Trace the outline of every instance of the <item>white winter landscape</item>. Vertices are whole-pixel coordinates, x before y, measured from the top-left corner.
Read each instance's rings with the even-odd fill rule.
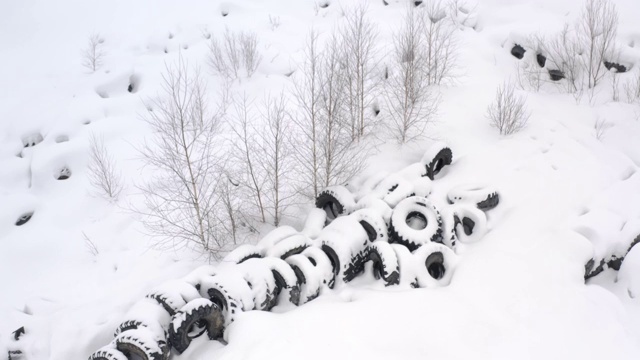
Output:
[[[640,1],[634,0],[161,0],[151,1],[25,0],[3,2],[0,14],[0,360],[331,359],[640,359],[640,246],[640,186]]]

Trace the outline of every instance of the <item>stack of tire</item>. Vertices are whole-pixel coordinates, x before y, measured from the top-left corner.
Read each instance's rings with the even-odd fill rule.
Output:
[[[303,305],[333,288],[343,286],[368,270],[387,286],[397,286],[429,288],[449,285],[458,257],[457,253],[460,245],[479,240],[486,231],[487,219],[484,212],[498,205],[499,197],[495,190],[471,186],[456,187],[447,193],[441,213],[432,202],[432,182],[443,176],[453,159],[451,150],[445,144],[435,144],[420,161],[392,174],[383,174],[366,179],[360,184],[330,187],[321,192],[301,231],[285,226],[274,229],[255,245],[242,245],[227,255],[218,266],[203,266],[181,279],[165,283],[134,305],[117,328],[113,341],[90,356],[89,360],[123,360],[128,359],[167,360],[171,348],[182,354],[194,338],[206,334],[209,339],[226,342],[226,331],[239,313],[252,310],[268,311],[278,304]]]

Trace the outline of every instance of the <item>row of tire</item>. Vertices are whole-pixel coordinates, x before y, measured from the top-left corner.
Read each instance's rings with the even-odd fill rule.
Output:
[[[500,198],[495,190],[475,187],[461,187],[453,189],[447,193],[448,204],[441,213],[430,200],[432,182],[444,167],[452,163],[452,153],[448,147],[439,144],[427,152],[420,162],[411,165],[396,173],[372,177],[361,183],[330,187],[321,192],[316,199],[316,208],[309,212],[304,228],[300,231],[288,226],[282,226],[270,232],[255,245],[242,245],[227,255],[217,267],[203,266],[182,279],[166,283],[133,306],[116,330],[114,341],[90,356],[89,360],[122,360],[136,358],[151,360],[167,359],[171,348],[182,354],[193,339],[206,333],[209,339],[225,342],[225,331],[240,312],[252,310],[270,310],[278,304],[288,303],[299,306],[311,301],[327,290],[349,282],[364,272],[370,272],[387,286],[428,287],[444,286],[449,283],[458,259],[455,251],[460,244],[479,240],[486,231],[486,211],[496,206]]]

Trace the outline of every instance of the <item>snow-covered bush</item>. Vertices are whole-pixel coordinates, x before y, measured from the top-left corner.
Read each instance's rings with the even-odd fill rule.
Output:
[[[89,36],[86,46],[82,52],[82,65],[88,69],[92,72],[94,72],[100,68],[103,64],[105,53],[103,48],[104,40],[99,34],[94,33]]]
[[[106,198],[111,201],[116,201],[123,189],[122,178],[119,170],[117,170],[114,158],[109,153],[104,143],[104,139],[93,134],[90,138],[90,162],[88,168],[88,177],[91,184],[94,188],[97,194]]]
[[[240,70],[244,69],[246,77],[251,77],[256,70],[262,59],[262,54],[257,50],[258,41],[256,33],[252,32],[243,32],[237,33],[226,29],[221,40],[212,35],[209,45],[208,63],[214,73],[227,79],[234,80],[241,76]]]
[[[525,127],[529,119],[530,115],[526,107],[526,98],[517,95],[514,83],[510,82],[506,82],[499,86],[496,92],[496,97],[494,102],[488,108],[486,117],[490,120],[491,126],[496,127],[499,131],[501,135],[508,135],[517,132]]]

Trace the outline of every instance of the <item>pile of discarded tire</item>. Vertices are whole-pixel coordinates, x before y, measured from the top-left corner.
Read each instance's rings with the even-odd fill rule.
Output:
[[[454,272],[460,247],[482,238],[488,228],[485,212],[499,205],[499,195],[494,189],[471,186],[463,186],[448,190],[441,211],[433,204],[432,183],[445,175],[453,159],[451,150],[443,144],[436,144],[417,162],[395,173],[378,175],[359,182],[326,188],[316,197],[316,208],[309,213],[302,231],[286,226],[276,228],[254,245],[243,245],[230,252],[218,266],[203,266],[181,279],[167,282],[134,305],[117,328],[113,342],[90,355],[89,360],[167,359],[172,349],[182,354],[194,338],[203,336],[226,343],[225,331],[240,312],[254,310],[268,311],[278,304],[289,303],[299,306],[311,301],[331,289],[344,286],[362,273],[370,272],[387,286],[426,288],[448,285]]]

